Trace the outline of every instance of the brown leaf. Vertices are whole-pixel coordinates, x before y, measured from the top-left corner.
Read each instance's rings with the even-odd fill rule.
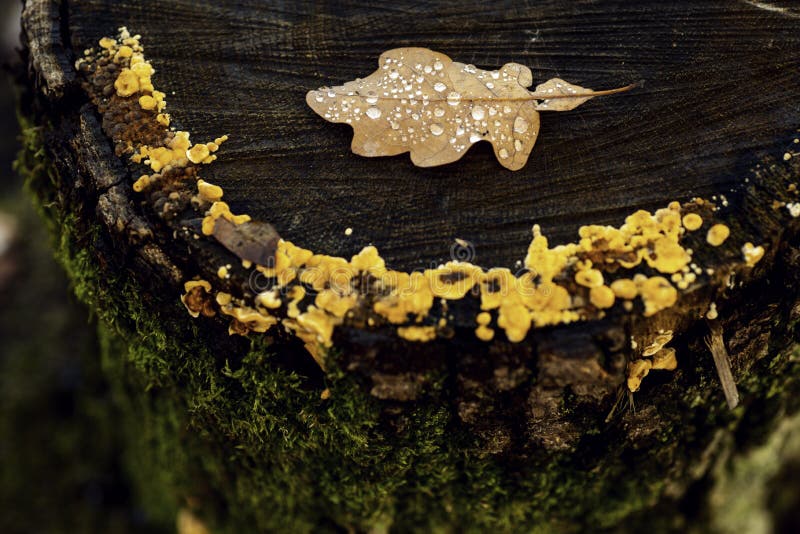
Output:
[[[474,143],[485,140],[492,144],[498,161],[511,171],[524,167],[539,132],[539,110],[562,111],[572,109],[594,96],[623,91],[633,87],[596,92],[556,79],[540,84],[535,93],[525,89],[533,83],[531,70],[521,64],[507,63],[500,70],[488,71],[451,60],[448,56],[423,48],[398,48],[383,53],[379,60],[379,69],[368,77],[347,82],[343,85],[308,92],[306,99],[309,106],[327,121],[350,124],[355,129],[351,147],[354,153],[369,157],[395,155],[409,151],[413,164],[423,167],[435,166],[457,161]]]
[[[227,249],[242,260],[250,261],[258,265],[271,266],[274,260],[274,256],[280,237],[272,225],[263,222],[253,221],[235,224],[223,218],[219,218],[214,222],[213,237]]]
[[[575,108],[593,97],[591,96],[574,97],[571,95],[580,94],[584,94],[590,90],[586,88],[575,85],[558,78],[553,78],[542,84],[537,85],[535,93],[541,95],[558,95],[564,98],[549,98],[541,100],[536,107],[537,110],[548,111],[567,111]]]

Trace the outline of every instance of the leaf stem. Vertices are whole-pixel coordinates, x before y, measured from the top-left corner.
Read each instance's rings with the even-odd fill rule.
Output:
[[[538,94],[534,92],[530,92],[527,96],[507,98],[508,97],[474,97],[459,99],[462,101],[467,101],[471,102],[480,101],[494,101],[505,102],[558,99],[571,98],[580,98],[610,95],[619,93],[626,92],[638,86],[638,83],[632,83],[622,87],[612,89],[586,92],[571,94]],[[374,96],[370,97],[356,93],[354,96],[365,98],[373,98],[381,101],[402,100],[410,100],[406,97],[388,97]],[[447,98],[429,98],[424,101],[431,102],[442,102],[447,101]],[[421,97],[415,100],[423,100]]]
[[[529,93],[529,97],[523,99],[547,100],[565,98],[574,98],[589,97],[602,96],[626,92],[638,86],[638,83],[632,83],[622,87],[612,89],[595,91],[590,91],[581,93],[569,94],[559,94],[555,95],[543,94],[538,94],[534,92]]]

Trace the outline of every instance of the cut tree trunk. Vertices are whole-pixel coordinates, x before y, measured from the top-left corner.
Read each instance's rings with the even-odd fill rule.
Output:
[[[54,226],[60,256],[80,293],[112,328],[105,331],[106,367],[130,416],[123,421],[138,459],[165,472],[141,479],[142,492],[170,496],[153,509],[189,508],[217,531],[347,529],[445,530],[622,528],[658,522],[674,527],[708,515],[707,499],[720,473],[710,468],[721,458],[736,458],[766,438],[779,418],[795,409],[800,276],[797,129],[800,124],[800,11],[788,4],[749,2],[480,2],[304,3],[153,1],[148,3],[28,0],[22,17],[29,69],[23,109],[36,122],[42,150],[27,154],[31,187]],[[597,90],[639,82],[635,91],[592,100],[572,112],[547,115],[527,166],[511,173],[480,142],[455,164],[416,168],[406,155],[368,159],[350,153],[351,128],[324,122],[305,104],[306,91],[371,74],[384,50],[421,45],[488,70],[512,61],[530,67],[536,84],[556,76]],[[141,98],[155,90],[165,93],[172,127],[205,142],[228,134],[210,165],[182,161],[162,170],[131,157],[145,145],[151,149],[179,139]],[[360,272],[353,257],[374,244],[389,271],[401,273],[425,270],[445,286],[429,306],[398,318],[390,312],[398,302],[372,262]],[[319,297],[334,287],[332,275],[319,287],[307,276],[314,259],[293,267],[297,279],[275,277],[286,240],[313,253],[323,267],[338,257],[352,272],[340,315]],[[492,268],[505,268],[543,293],[542,300],[490,304]],[[140,45],[154,72],[150,91],[140,79],[130,92],[118,83],[131,62],[120,47]],[[612,238],[638,225],[644,246],[616,250]],[[224,189],[225,207],[211,190],[198,190],[197,177]],[[537,257],[534,223],[552,247]],[[635,287],[632,297],[610,282],[621,278]],[[565,260],[547,281],[547,258]],[[460,294],[446,293],[465,278],[474,281]],[[137,38],[115,40],[122,25]],[[718,240],[712,226],[731,232]]]

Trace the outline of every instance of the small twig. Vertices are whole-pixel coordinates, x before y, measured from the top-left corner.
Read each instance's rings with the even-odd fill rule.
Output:
[[[610,411],[605,419],[604,423],[609,423],[612,419],[618,408],[623,402],[625,398],[625,393],[628,389],[623,386],[621,386],[618,391],[617,397],[615,402]]]
[[[727,403],[730,409],[734,409],[739,403],[739,394],[732,374],[729,355],[724,344],[722,327],[716,321],[708,321],[710,335],[705,338],[706,344],[711,352]]]

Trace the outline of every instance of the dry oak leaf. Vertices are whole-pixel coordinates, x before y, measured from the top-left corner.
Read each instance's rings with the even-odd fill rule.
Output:
[[[488,71],[451,60],[448,56],[428,49],[411,47],[387,50],[380,57],[378,70],[365,78],[347,82],[343,85],[309,91],[306,97],[308,105],[318,114],[330,122],[350,124],[355,129],[351,147],[354,153],[368,157],[397,155],[408,151],[414,164],[421,167],[431,167],[453,162],[461,158],[474,143],[485,140],[492,144],[498,161],[511,171],[524,167],[540,130],[539,111],[564,111],[573,109],[592,97],[629,90],[635,85],[604,91],[593,91],[555,78],[537,86],[534,92],[527,91],[533,80],[531,69],[516,63],[507,63],[500,70]]]

